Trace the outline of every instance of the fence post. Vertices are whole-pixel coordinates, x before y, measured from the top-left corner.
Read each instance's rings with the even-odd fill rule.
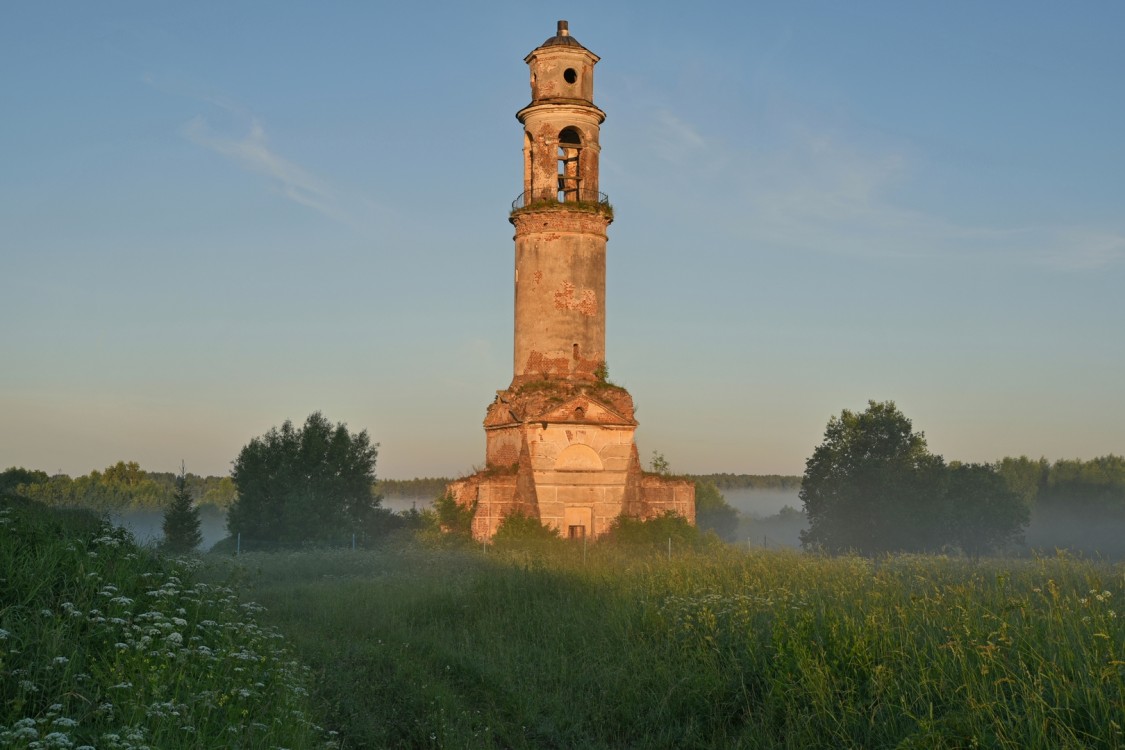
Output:
[[[669,562],[671,560],[672,552],[672,540],[670,536],[668,539],[668,558]]]
[[[236,555],[239,555],[241,550],[241,532],[237,532],[236,551]]]

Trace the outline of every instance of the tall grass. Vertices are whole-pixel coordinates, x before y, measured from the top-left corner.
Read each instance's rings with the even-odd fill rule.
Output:
[[[135,545],[127,533],[83,512],[64,513],[30,502],[0,498],[0,740],[0,747],[37,748],[305,748],[325,745],[327,736],[312,723],[306,687],[307,674],[282,648],[279,634],[255,623],[256,606],[241,602],[230,587],[195,581],[191,562],[163,559]]]
[[[400,547],[379,552],[339,552],[240,557],[249,595],[268,605],[270,621],[284,631],[316,675],[317,695],[348,742],[357,747],[878,747],[1125,748],[1125,628],[1118,614],[1125,591],[1125,568],[1069,559],[969,561],[935,557],[825,558],[794,553],[722,549],[644,556],[592,544],[584,561],[579,549],[482,555],[478,552]]]

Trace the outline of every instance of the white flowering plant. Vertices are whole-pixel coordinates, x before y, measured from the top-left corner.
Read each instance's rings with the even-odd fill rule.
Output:
[[[0,652],[0,748],[109,748],[113,750],[213,746],[255,748],[304,748],[330,746],[329,735],[311,722],[306,687],[309,673],[288,655],[282,637],[255,622],[255,607],[241,604],[232,588],[193,581],[195,562],[165,558],[137,546],[129,534],[101,520],[59,513],[42,505],[2,500],[0,508]]]

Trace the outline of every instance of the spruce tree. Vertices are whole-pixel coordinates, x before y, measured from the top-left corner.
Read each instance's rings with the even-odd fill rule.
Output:
[[[191,496],[186,485],[186,473],[182,462],[181,473],[176,477],[172,503],[165,509],[163,521],[164,549],[176,553],[187,553],[192,551],[202,543],[201,524],[198,508],[193,505]]]

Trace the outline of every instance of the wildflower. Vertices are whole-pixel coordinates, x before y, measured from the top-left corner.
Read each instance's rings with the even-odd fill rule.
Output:
[[[10,731],[3,733],[8,736],[4,739],[21,740],[31,741],[38,739],[38,732],[35,728],[35,720],[30,718],[25,718],[16,722]]]
[[[48,748],[73,748],[73,743],[67,734],[59,732],[53,732],[44,737],[43,747]]]
[[[53,664],[61,666],[69,663],[69,659],[64,656],[57,656],[52,659]]]

